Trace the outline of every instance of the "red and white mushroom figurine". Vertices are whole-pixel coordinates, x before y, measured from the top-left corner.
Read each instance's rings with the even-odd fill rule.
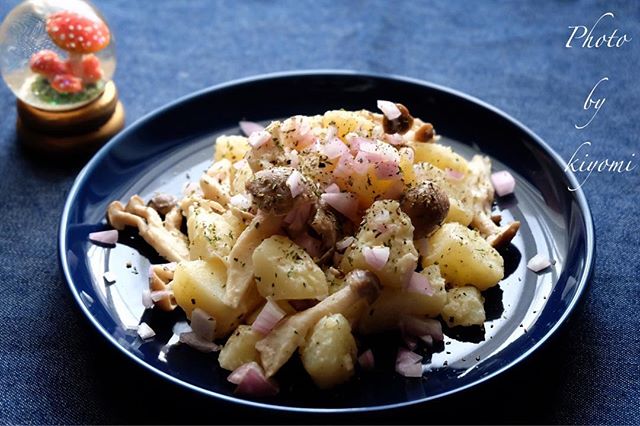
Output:
[[[66,62],[61,61],[55,52],[48,50],[40,51],[33,55],[30,61],[30,67],[32,71],[42,75],[48,79],[54,89],[60,93],[78,93],[84,89],[84,85],[98,82],[103,75],[99,60],[93,53],[97,52],[109,45],[111,38],[109,30],[104,22],[91,19],[70,11],[62,11],[50,15],[46,21],[46,31],[54,43],[70,55]]]
[[[53,78],[55,75],[67,73],[67,68],[65,62],[61,60],[56,52],[49,50],[43,50],[34,54],[30,59],[30,68],[31,70],[48,78]]]

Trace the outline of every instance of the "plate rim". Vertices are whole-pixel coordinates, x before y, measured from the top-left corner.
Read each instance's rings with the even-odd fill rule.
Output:
[[[112,148],[125,140],[128,134],[143,126],[157,115],[168,111],[181,104],[202,96],[239,85],[267,80],[298,77],[319,77],[323,76],[336,77],[347,76],[393,80],[438,90],[457,97],[486,109],[513,124],[530,137],[561,169],[575,188],[578,182],[572,171],[565,168],[563,159],[538,135],[517,119],[498,108],[476,97],[452,88],[421,79],[389,73],[364,72],[348,69],[310,69],[283,71],[253,75],[228,81],[201,89],[180,97],[145,114],[127,127],[97,151],[77,175],[67,195],[60,220],[58,236],[58,258],[66,283],[80,309],[97,331],[122,353],[149,372],[154,373],[175,384],[200,394],[226,401],[261,409],[276,410],[284,412],[337,414],[360,413],[394,409],[421,404],[460,392],[485,382],[519,364],[546,343],[566,321],[582,298],[594,272],[596,239],[593,218],[585,195],[581,187],[577,186],[578,190],[573,192],[585,225],[585,268],[581,278],[577,283],[576,293],[557,322],[537,341],[527,350],[500,368],[470,383],[433,395],[409,401],[360,407],[334,408],[299,407],[267,403],[228,395],[200,387],[175,377],[143,361],[118,343],[115,339],[89,311],[73,281],[66,252],[67,223],[70,211],[81,187],[90,173]]]

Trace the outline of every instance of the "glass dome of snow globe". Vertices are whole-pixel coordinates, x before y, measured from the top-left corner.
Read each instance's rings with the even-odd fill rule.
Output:
[[[116,66],[114,39],[106,22],[94,6],[84,0],[28,0],[21,3],[10,12],[0,26],[0,71],[4,80],[18,98],[25,103],[39,109],[50,111],[70,110],[89,103],[101,95],[106,83],[110,81]]]

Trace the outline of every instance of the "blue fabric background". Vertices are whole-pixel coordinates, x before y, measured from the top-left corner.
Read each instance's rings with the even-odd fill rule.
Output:
[[[567,160],[583,141],[593,141],[590,158],[631,159],[640,164],[640,1],[425,2],[177,1],[95,0],[116,33],[119,64],[115,78],[130,122],[175,98],[223,81],[265,72],[319,68],[342,68],[403,75],[432,81],[474,95],[506,111],[535,131]],[[416,408],[354,417],[298,417],[229,406],[182,390],[145,372],[108,346],[77,309],[58,270],[56,248],[58,223],[65,197],[79,168],[34,161],[16,144],[14,97],[5,86],[0,87],[0,192],[2,203],[0,238],[0,423],[227,423],[231,422],[362,423],[575,423],[602,424],[639,423],[640,413],[640,308],[639,167],[627,174],[594,173],[584,186],[595,220],[597,236],[596,273],[581,305],[555,339],[522,364],[486,384],[460,394]],[[600,27],[609,31],[616,27],[634,39],[620,49],[565,49],[570,25],[590,25],[606,10],[617,16]],[[578,132],[573,126],[589,115],[580,109],[590,88],[604,75],[610,78],[600,92],[608,100],[590,127]],[[5,16],[17,1],[1,0],[0,16]]]

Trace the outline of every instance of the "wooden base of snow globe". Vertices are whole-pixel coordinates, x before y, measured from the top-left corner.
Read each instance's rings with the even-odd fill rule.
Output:
[[[117,89],[112,80],[105,84],[104,92],[96,99],[89,103],[75,109],[60,111],[47,111],[33,107],[18,99],[17,104],[17,129],[18,137],[25,147],[37,154],[68,155],[76,154],[83,155],[93,153],[124,127],[125,117],[124,108],[118,98]]]

